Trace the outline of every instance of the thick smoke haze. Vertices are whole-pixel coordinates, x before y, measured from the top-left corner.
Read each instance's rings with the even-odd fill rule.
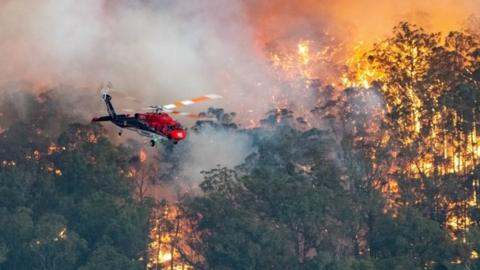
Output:
[[[225,95],[236,102],[242,97],[263,96],[260,91],[255,92],[258,83],[267,84],[266,66],[262,59],[251,45],[252,37],[242,5],[236,1],[163,1],[153,4],[137,1],[106,1],[88,0],[84,1],[62,0],[34,1],[6,1],[0,2],[0,62],[0,82],[25,81],[33,83],[38,88],[59,84],[68,84],[96,89],[102,81],[113,81],[115,87],[145,100],[157,103],[170,102],[212,92]]]
[[[379,1],[355,0],[307,0],[293,1],[241,0],[183,1],[165,0],[161,1],[65,0],[2,0],[0,4],[0,88],[23,90],[29,88],[40,90],[52,87],[64,90],[64,95],[74,102],[76,95],[71,92],[94,90],[104,81],[112,81],[115,87],[149,104],[161,104],[209,93],[216,93],[225,96],[223,101],[208,104],[238,113],[239,120],[245,122],[251,117],[261,118],[272,106],[272,93],[282,89],[272,75],[270,63],[264,53],[265,47],[270,42],[308,38],[320,41],[327,33],[338,44],[354,44],[361,40],[370,42],[383,38],[400,20],[408,20],[421,25],[432,31],[444,31],[460,28],[469,15],[479,13],[480,7],[478,0]],[[196,179],[200,170],[214,167],[218,164],[233,166],[239,164],[252,149],[247,139],[230,134],[208,132],[192,136],[192,157],[185,164],[182,172]],[[84,111],[89,108],[69,101],[69,110]],[[287,86],[290,98],[296,98],[295,90]],[[103,110],[100,99],[91,102]],[[83,112],[90,117],[94,110]],[[120,101],[114,94],[114,104]],[[191,108],[197,111],[206,107]]]
[[[194,187],[198,185],[202,179],[201,171],[212,169],[218,166],[224,166],[232,168],[243,163],[246,157],[253,152],[253,148],[251,138],[247,135],[231,130],[220,130],[208,127],[203,129],[198,133],[191,133],[188,139],[190,155],[183,160],[180,167],[182,179],[188,181],[181,183]]]
[[[216,0],[212,1],[174,1],[48,0],[44,1],[26,0],[5,0],[0,3],[0,62],[0,83],[22,81],[33,83],[38,88],[59,84],[68,84],[96,89],[101,82],[109,80],[118,88],[142,98],[161,103],[212,92],[223,94],[226,98],[222,105],[231,106],[231,110],[254,110],[262,113],[269,108],[272,94],[264,89],[272,89],[274,84],[268,70],[268,62],[262,55],[265,43],[279,38],[294,37],[314,37],[319,33],[328,32],[340,41],[348,39],[377,39],[389,32],[398,21],[407,19],[437,30],[448,30],[459,27],[470,14],[477,14],[480,8],[478,0],[396,1],[309,0],[291,1]]]
[[[480,15],[480,2],[476,0],[407,0],[403,1],[391,0],[378,1],[372,0],[301,0],[297,1],[281,0],[272,1],[262,0],[247,0],[248,5],[249,17],[254,27],[257,37],[264,42],[273,39],[283,39],[293,37],[314,37],[320,33],[327,32],[340,41],[355,43],[359,41],[372,42],[379,40],[391,32],[392,27],[400,21],[408,20],[410,22],[420,25],[430,31],[446,32],[463,28],[466,19],[471,15]]]
[[[377,39],[389,32],[398,21],[407,19],[437,30],[448,30],[458,28],[470,14],[477,14],[480,8],[478,0],[381,1],[325,0],[278,1],[228,0],[200,1],[165,1],[57,0],[36,1],[32,0],[3,0],[0,4],[0,83],[22,81],[33,83],[38,88],[59,84],[68,84],[96,89],[101,82],[109,80],[118,88],[145,100],[157,103],[169,102],[211,92],[222,94],[227,97],[220,105],[230,106],[229,110],[240,112],[250,110],[263,114],[270,106],[272,92],[275,84],[269,71],[268,62],[262,54],[265,44],[273,40],[291,37],[319,37],[318,33],[327,32],[341,42],[350,39]]]

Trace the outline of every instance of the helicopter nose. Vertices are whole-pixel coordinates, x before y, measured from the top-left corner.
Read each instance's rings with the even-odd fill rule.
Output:
[[[186,131],[181,129],[177,129],[177,130],[172,131],[171,136],[174,140],[182,140],[186,138]]]

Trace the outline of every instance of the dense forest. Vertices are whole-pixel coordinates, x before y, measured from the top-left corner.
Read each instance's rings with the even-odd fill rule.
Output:
[[[176,203],[147,196],[145,178],[149,186],[173,184],[183,158],[189,155],[189,140],[175,145],[167,142],[159,147],[162,163],[170,163],[168,172],[142,161],[138,148],[127,143],[112,144],[103,126],[77,123],[77,117],[64,109],[60,92],[53,90],[38,94],[9,91],[0,104],[0,269],[316,269],[480,269],[480,212],[478,208],[480,177],[478,136],[480,113],[480,37],[473,31],[452,32],[443,36],[407,23],[399,23],[389,37],[358,57],[343,78],[345,89],[315,83],[309,86],[309,98],[316,103],[308,110],[312,117],[307,119],[288,107],[271,110],[255,128],[243,128],[235,122],[235,114],[211,108],[204,114],[218,121],[198,121],[190,131],[200,133],[207,129],[241,134],[250,137],[254,151],[238,166],[230,168],[219,165],[215,168],[204,168],[200,191],[182,194]],[[159,259],[161,245],[171,252],[167,259]],[[134,172],[147,171],[148,177]]]
[[[2,124],[11,122],[1,135],[0,206],[1,212],[0,269],[135,269],[139,267],[138,259],[143,257],[148,240],[149,218],[152,200],[138,201],[134,196],[134,188],[124,173],[130,163],[135,161],[128,150],[110,143],[99,126],[72,124],[75,118],[61,107],[60,95],[48,92],[37,96],[31,94],[17,93],[5,96],[2,105]]]

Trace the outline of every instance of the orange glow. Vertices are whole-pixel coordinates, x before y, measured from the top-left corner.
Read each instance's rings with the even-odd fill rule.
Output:
[[[58,235],[55,239],[54,237],[54,241],[64,240],[67,239],[67,228],[63,228],[58,234]]]
[[[139,156],[140,162],[145,162],[147,160],[147,156],[146,152],[142,149],[140,149]]]
[[[149,255],[149,261],[147,265],[147,269],[157,269],[154,267],[159,266],[166,269],[183,270],[192,270],[193,268],[182,260],[179,248],[186,237],[188,233],[188,228],[179,215],[178,210],[175,206],[165,206],[162,211],[155,216],[152,228],[150,232]]]
[[[295,43],[291,44],[291,42],[284,43],[276,43],[267,49],[267,56],[272,66],[274,72],[277,78],[282,81],[289,81],[308,80],[322,78],[333,82],[332,75],[337,75],[332,72],[337,64],[337,60],[340,47],[335,47],[329,44],[318,43],[310,39],[300,39]]]
[[[90,143],[97,143],[97,139],[98,139],[96,135],[92,132],[88,134],[87,141]]]
[[[385,194],[387,201],[385,211],[395,216],[400,205],[402,195],[397,180],[392,176],[396,173],[404,172],[406,177],[414,179],[436,175],[458,174],[459,176],[471,172],[476,166],[475,161],[480,159],[480,148],[479,139],[475,128],[466,137],[466,143],[453,133],[442,134],[441,125],[446,113],[454,115],[455,126],[459,120],[455,112],[447,112],[437,111],[432,115],[433,128],[431,132],[426,134],[421,132],[425,125],[422,121],[424,117],[424,104],[417,90],[413,87],[400,88],[388,86],[389,74],[369,54],[372,48],[371,42],[360,41],[351,50],[351,57],[345,57],[344,63],[347,68],[341,75],[341,87],[370,88],[374,82],[379,82],[380,91],[392,97],[386,105],[387,112],[402,103],[402,96],[407,98],[411,104],[411,116],[407,119],[400,119],[396,124],[400,130],[404,130],[405,134],[401,139],[402,144],[407,147],[419,141],[423,143],[418,151],[424,153],[413,158],[405,164],[396,161],[399,153],[392,150],[391,156],[395,162],[389,166],[388,172],[393,175],[386,180],[380,179],[376,181],[376,187]],[[291,42],[277,43],[268,52],[273,69],[279,80],[286,81],[310,80],[319,77],[335,86],[335,80],[325,80],[325,76],[318,67],[327,64],[332,69],[342,57],[337,57],[338,50],[333,50],[331,44],[321,46],[313,39],[304,39],[300,39],[292,46]],[[410,57],[413,62],[407,63],[398,62],[399,69],[405,70],[406,76],[413,78],[423,76],[430,64],[427,59],[432,52],[425,46],[414,46],[402,47],[406,44],[393,44],[387,40],[376,44],[378,50],[398,50],[408,55],[399,55],[406,58]],[[465,215],[459,215],[455,210],[462,204],[466,203],[466,207],[474,207],[478,206],[475,195],[466,202],[445,202],[449,212],[445,226],[453,231],[466,230],[471,223],[471,219]],[[382,138],[370,137],[364,135],[357,141],[378,141],[382,146],[399,135],[382,132]],[[272,97],[272,102],[277,111],[288,106],[289,102],[283,95],[277,94]],[[372,134],[380,134],[380,125],[371,123],[365,129]],[[434,89],[429,89],[431,98],[435,101],[440,94]],[[443,156],[444,160],[441,164],[434,164],[437,156]],[[302,91],[301,87],[294,85],[292,89]],[[405,65],[413,65],[417,67],[413,69]],[[384,117],[381,111],[376,117]],[[251,120],[251,126],[256,127],[255,122]],[[301,114],[303,109],[295,111]]]
[[[343,73],[341,77],[342,85],[345,87],[359,87],[368,88],[371,86],[372,82],[383,79],[385,75],[383,71],[374,67],[371,63],[366,56],[370,48],[365,45],[363,41],[360,41],[353,49],[352,56],[347,59],[345,63],[347,67],[348,72]]]
[[[387,143],[394,137],[401,145],[400,150],[391,150],[390,155],[394,163],[389,165],[389,173],[403,172],[405,178],[418,179],[439,176],[456,175],[460,177],[468,175],[476,168],[480,155],[479,138],[474,124],[470,131],[465,134],[459,135],[457,131],[445,128],[445,118],[450,117],[454,127],[462,124],[461,119],[457,112],[440,106],[438,101],[442,85],[431,85],[423,91],[429,91],[428,98],[436,109],[428,118],[429,122],[425,122],[425,97],[421,97],[421,92],[411,85],[400,86],[394,83],[389,84],[389,80],[395,80],[395,74],[388,74],[381,62],[377,63],[375,57],[369,55],[370,49],[361,42],[354,50],[354,54],[346,63],[348,70],[342,76],[343,87],[371,87],[373,82],[377,81],[381,92],[385,95],[387,112],[391,111],[393,107],[409,102],[409,114],[405,116],[391,119],[382,119],[395,127],[397,133],[389,134],[388,130],[379,141],[381,145]],[[431,64],[429,60],[433,53],[430,48],[426,46],[391,43],[391,39],[377,43],[376,50],[388,61],[396,62],[396,67],[405,72],[405,78],[415,80],[425,75]],[[445,227],[450,231],[466,231],[473,221],[468,215],[467,207],[478,207],[476,189],[480,180],[476,179],[473,183],[473,195],[465,201],[447,201],[443,198],[439,198],[448,210]],[[387,199],[387,211],[395,213],[395,209],[399,207],[397,200],[402,196],[395,178],[390,178],[384,186],[377,185]],[[399,159],[397,155],[402,151],[402,146],[405,150],[414,147],[418,155],[405,160]],[[397,59],[409,59],[403,62]],[[417,198],[419,203],[423,198]]]
[[[47,154],[50,155],[66,150],[66,148],[62,146],[62,147],[57,145],[53,143],[51,144],[50,144],[47,150]]]
[[[129,168],[129,170],[127,172],[126,176],[129,177],[135,177],[137,173],[137,172],[135,168]]]

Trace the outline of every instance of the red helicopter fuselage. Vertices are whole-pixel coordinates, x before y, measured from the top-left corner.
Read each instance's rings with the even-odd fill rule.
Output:
[[[186,132],[184,128],[169,115],[166,113],[155,113],[139,113],[135,114],[135,117],[138,121],[143,123],[152,129],[158,134],[163,136],[177,141],[182,140],[186,138]]]
[[[109,115],[107,116],[96,117],[91,120],[94,122],[110,121],[121,128],[126,128],[137,132],[141,135],[151,138],[151,145],[154,146],[156,141],[161,137],[171,140],[175,143],[186,138],[186,130],[168,114],[163,112],[157,112],[137,113],[132,116],[128,114],[116,114],[116,113],[111,102],[111,96],[106,94],[102,97],[105,101]],[[123,134],[120,131],[119,135]]]

